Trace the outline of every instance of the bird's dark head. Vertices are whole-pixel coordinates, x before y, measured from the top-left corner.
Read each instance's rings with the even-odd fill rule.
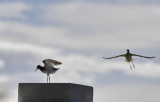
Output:
[[[127,49],[127,52],[129,52],[129,49]]]
[[[38,64],[37,69],[40,69],[42,67],[39,65]]]
[[[35,72],[39,69],[43,68],[41,67],[39,64],[35,70]]]

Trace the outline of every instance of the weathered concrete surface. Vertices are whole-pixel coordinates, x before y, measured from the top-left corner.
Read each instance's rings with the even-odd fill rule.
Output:
[[[18,102],[93,102],[93,87],[69,83],[19,83],[18,96]]]

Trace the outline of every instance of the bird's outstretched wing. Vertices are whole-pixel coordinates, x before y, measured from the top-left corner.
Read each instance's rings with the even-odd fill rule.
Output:
[[[125,57],[126,54],[121,54],[123,55],[120,55],[108,58],[102,57],[102,58],[106,59],[110,59],[120,57]]]
[[[156,58],[154,57],[148,57],[135,54],[132,54],[132,56],[136,56],[146,58]]]
[[[51,67],[55,67],[52,65],[59,65],[63,63],[60,62],[55,60],[49,59],[45,59],[47,60],[43,60],[43,62],[45,65],[45,66],[53,68]]]

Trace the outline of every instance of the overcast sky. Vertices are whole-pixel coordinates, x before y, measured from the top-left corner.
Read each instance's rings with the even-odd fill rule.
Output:
[[[46,83],[47,76],[40,71],[34,72],[37,65],[43,66],[42,60],[50,58],[62,62],[62,65],[56,67],[61,68],[54,75],[50,75],[52,83],[74,83],[92,86],[94,87],[94,102],[160,102],[159,93],[160,95],[160,53],[159,55],[160,47],[159,45],[160,41],[160,1],[156,0],[60,0],[0,0],[0,102],[17,102],[18,98],[18,83]],[[112,59],[108,60],[101,57],[110,57],[122,54],[125,54],[127,49],[129,48],[131,53],[147,56],[156,56],[156,59],[148,59],[135,57],[133,62],[136,68],[131,70],[128,63],[123,58]]]

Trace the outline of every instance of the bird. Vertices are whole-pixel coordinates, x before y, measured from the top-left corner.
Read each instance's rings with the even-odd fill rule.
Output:
[[[120,57],[125,57],[127,62],[129,62],[129,64],[132,71],[132,68],[130,63],[130,61],[135,69],[135,65],[134,67],[132,56],[134,56],[146,58],[155,58],[155,56],[153,57],[148,57],[140,55],[135,54],[131,54],[129,50],[130,49],[127,49],[127,53],[125,54],[123,54],[116,56],[108,58],[102,57],[102,58],[106,59],[110,59]]]
[[[49,80],[49,84],[50,82],[50,78],[49,74],[53,74],[61,68],[55,68],[54,65],[58,65],[63,64],[61,62],[54,60],[50,59],[46,59],[42,61],[44,64],[44,66],[43,67],[39,65],[37,65],[37,69],[36,67],[35,72],[39,69],[40,71],[46,74],[47,74],[47,84],[48,82],[48,78]]]

